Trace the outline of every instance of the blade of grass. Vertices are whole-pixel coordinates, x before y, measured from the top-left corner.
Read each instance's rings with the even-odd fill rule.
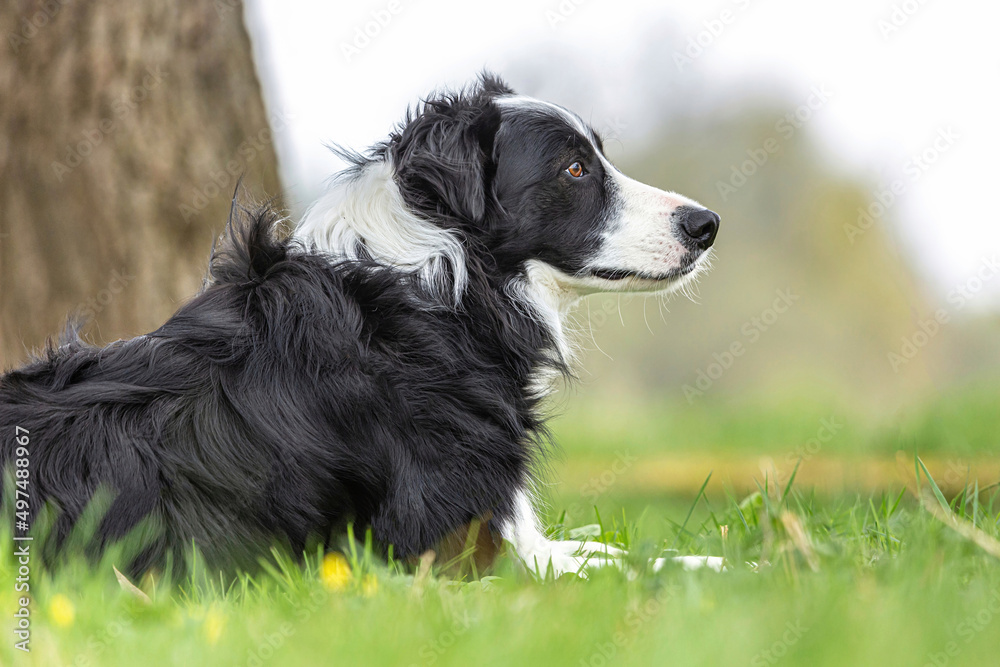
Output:
[[[979,489],[978,478],[975,482],[975,487],[973,496],[973,500],[972,521],[973,527],[977,527],[978,516],[979,510]]]
[[[704,481],[689,509],[681,528],[681,532],[686,531],[686,527],[690,519],[699,500],[704,492],[706,487],[712,476],[713,472],[710,472]],[[675,538],[674,545],[670,548],[676,548],[677,542],[679,535]]]
[[[915,456],[919,468],[922,469],[937,500],[941,505],[942,509],[946,512],[951,513],[951,508],[944,495],[930,474],[922,460],[917,456]],[[919,488],[919,472],[918,474],[918,490]]]
[[[782,498],[781,502],[779,506],[780,508],[784,504],[788,496],[790,490],[794,482],[799,468],[802,461],[801,456],[796,463],[795,467],[785,488],[782,494]]]

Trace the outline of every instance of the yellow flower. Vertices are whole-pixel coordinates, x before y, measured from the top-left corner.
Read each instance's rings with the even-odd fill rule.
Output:
[[[352,574],[350,566],[346,559],[342,554],[335,552],[330,552],[324,558],[320,570],[320,578],[325,587],[332,591],[340,591],[347,587],[351,580]]]
[[[362,582],[362,592],[365,597],[372,597],[378,592],[378,581],[374,574],[368,574],[363,577]]]
[[[215,607],[210,607],[206,613],[203,625],[203,629],[205,637],[208,643],[212,645],[216,644],[221,636],[225,625],[225,615]]]
[[[49,616],[54,624],[60,627],[67,627],[73,624],[75,616],[75,609],[71,601],[65,595],[57,594],[50,600],[48,607]]]

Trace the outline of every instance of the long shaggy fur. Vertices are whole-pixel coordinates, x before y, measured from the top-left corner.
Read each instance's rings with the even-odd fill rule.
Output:
[[[543,329],[511,305],[502,291],[481,288],[468,293],[461,310],[430,309],[412,280],[380,264],[313,253],[274,236],[275,214],[266,207],[237,213],[226,238],[212,257],[209,286],[154,333],[97,349],[74,338],[0,379],[0,424],[12,431],[15,425],[30,430],[31,513],[36,515],[42,502],[53,502],[60,511],[55,536],[62,540],[101,484],[115,495],[100,532],[107,541],[123,535],[148,516],[161,533],[132,570],[160,564],[195,541],[211,564],[228,567],[256,557],[277,536],[299,551],[311,536],[325,538],[349,521],[372,526],[378,538],[404,556],[421,553],[458,526],[485,515],[502,521],[511,512],[510,499],[539,449],[540,424],[535,403],[523,390],[550,343]],[[11,464],[12,447],[2,447],[2,464]],[[473,275],[471,281],[488,284],[487,276]]]

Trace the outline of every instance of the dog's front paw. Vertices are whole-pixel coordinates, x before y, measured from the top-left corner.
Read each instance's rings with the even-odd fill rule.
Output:
[[[556,578],[570,572],[586,579],[587,570],[591,568],[613,566],[620,568],[625,567],[622,558],[628,553],[619,548],[592,541],[547,541],[528,554],[518,554],[528,569],[538,576],[543,577],[552,576]],[[704,569],[720,572],[725,569],[725,561],[722,557],[702,556],[676,556],[659,558],[651,561],[653,572],[658,572],[668,563],[675,563],[688,571]]]
[[[518,554],[528,569],[540,577],[552,576],[557,577],[570,573],[586,578],[586,570],[590,568],[617,565],[624,552],[620,549],[602,543],[590,541],[548,541],[539,545],[529,554]]]
[[[722,557],[700,556],[676,556],[669,558],[659,558],[653,561],[653,571],[658,572],[669,562],[677,563],[685,570],[709,569],[720,573],[725,567],[724,559]]]

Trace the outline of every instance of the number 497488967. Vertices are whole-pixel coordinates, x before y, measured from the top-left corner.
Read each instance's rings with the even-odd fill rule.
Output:
[[[16,425],[15,430],[16,447],[15,452],[15,508],[16,524],[20,529],[23,525],[26,530],[29,515],[28,490],[30,473],[29,468],[29,430]]]

